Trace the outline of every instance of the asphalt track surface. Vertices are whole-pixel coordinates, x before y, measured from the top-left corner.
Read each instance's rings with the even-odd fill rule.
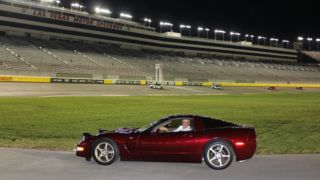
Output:
[[[275,91],[269,91],[262,87],[224,87],[223,90],[214,90],[208,87],[175,86],[165,86],[163,90],[159,90],[151,89],[147,86],[131,85],[105,85],[83,84],[60,84],[38,83],[10,83],[0,82],[0,97],[11,96],[39,96],[43,97],[52,96],[121,96],[144,95],[154,96],[161,95],[208,95],[231,94],[257,94],[290,92],[290,93],[313,92],[320,92],[320,89],[315,89],[309,88],[302,91],[298,91],[294,88],[280,88]]]
[[[92,161],[88,162],[81,158],[76,157],[73,152],[60,152],[36,150],[13,149],[7,148],[0,148],[0,179],[3,180],[59,180],[87,180],[91,179],[100,180],[165,180],[204,180],[208,179],[231,180],[233,179],[238,180],[318,180],[320,176],[320,154],[306,155],[256,155],[251,160],[240,163],[234,162],[228,169],[220,171],[210,169],[205,163],[199,164],[177,163],[147,162],[128,162],[118,161],[109,166],[101,166]]]

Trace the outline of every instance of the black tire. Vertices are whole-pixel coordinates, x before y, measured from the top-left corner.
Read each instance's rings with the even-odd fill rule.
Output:
[[[113,140],[109,139],[102,139],[98,140],[93,143],[92,154],[93,159],[99,164],[102,165],[109,165],[115,162],[119,157],[119,150],[117,145]]]
[[[214,141],[208,144],[205,148],[203,156],[206,163],[210,168],[217,170],[222,170],[228,168],[231,164],[233,160],[234,152],[233,148],[232,147],[229,143],[222,140],[216,140],[218,141]],[[222,147],[222,150],[219,149],[219,147]]]

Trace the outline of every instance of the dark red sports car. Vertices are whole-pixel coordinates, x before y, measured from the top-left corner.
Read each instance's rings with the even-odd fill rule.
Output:
[[[203,159],[209,167],[220,170],[229,167],[235,157],[235,161],[241,161],[249,159],[254,155],[256,148],[256,134],[254,128],[235,124],[228,122],[207,117],[188,115],[178,115],[164,118],[138,129],[120,128],[114,131],[99,130],[99,134],[94,136],[84,132],[83,140],[77,145],[76,152],[76,156],[85,157],[89,162],[92,158],[98,163],[102,165],[109,165],[119,158],[123,161],[131,160],[150,161],[182,162],[201,163]]]

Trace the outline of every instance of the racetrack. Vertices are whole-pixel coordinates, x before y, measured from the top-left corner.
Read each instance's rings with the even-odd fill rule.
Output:
[[[310,92],[320,92],[320,89],[312,88],[306,88],[302,91],[298,91],[294,88],[280,88],[275,91],[269,91],[262,87],[223,87],[223,90],[214,90],[209,87],[175,86],[165,86],[165,90],[159,90],[151,89],[147,86],[137,85],[105,85],[83,84],[61,84],[39,83],[8,83],[2,82],[0,85],[0,96],[45,96],[43,97],[52,96],[121,96],[144,95],[149,95],[153,96],[158,95],[208,95],[231,94],[259,94],[285,92],[293,93]]]
[[[267,180],[271,179],[276,180],[318,180],[320,175],[319,166],[320,168],[320,154],[302,155],[260,155],[254,156],[251,160],[241,163],[233,163],[228,169],[221,171],[212,170],[204,164],[168,163],[144,162],[117,162],[110,166],[101,166],[92,161],[87,163],[83,158],[76,157],[73,152],[61,152],[0,148],[0,168],[1,180],[18,180],[22,179],[45,180],[54,180],[58,179],[77,180],[86,179],[120,180],[125,179],[136,180],[161,180],[166,179],[175,180],[202,179],[200,180],[210,179],[229,180],[233,179],[240,180]]]

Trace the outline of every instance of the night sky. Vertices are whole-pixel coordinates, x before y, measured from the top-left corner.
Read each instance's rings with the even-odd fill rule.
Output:
[[[224,0],[165,0],[158,1],[154,0],[86,0],[78,1],[87,6],[88,11],[92,11],[94,6],[99,5],[108,8],[113,12],[113,16],[117,17],[120,12],[127,12],[133,15],[135,21],[139,21],[140,18],[149,17],[153,20],[153,26],[157,28],[160,20],[165,20],[175,24],[174,30],[179,32],[179,24],[191,24],[195,34],[197,26],[207,27],[212,29],[219,28],[228,31],[236,31],[243,34],[248,33],[256,35],[261,35],[283,39],[295,40],[297,36],[301,35],[306,37],[310,36],[314,38],[320,37],[320,15],[319,7],[315,0],[293,1],[295,0],[257,0],[253,1],[249,0],[240,0],[236,1]],[[72,2],[77,1],[63,0],[66,6]]]

